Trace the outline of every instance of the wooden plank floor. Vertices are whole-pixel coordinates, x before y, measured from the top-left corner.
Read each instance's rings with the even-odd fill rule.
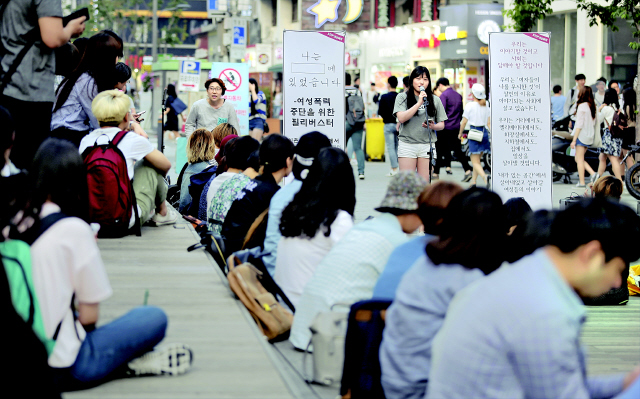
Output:
[[[587,307],[587,321],[583,330],[582,337],[583,344],[587,346],[588,351],[587,356],[589,374],[606,374],[630,371],[640,363],[640,296],[630,297],[629,303],[624,306]]]
[[[255,328],[245,317],[236,300],[232,297],[203,251],[186,252],[186,248],[197,241],[185,223],[175,227],[144,228],[142,237],[129,237],[122,239],[100,240],[99,245],[114,292],[113,296],[101,305],[100,323],[107,322],[142,304],[148,289],[148,304],[161,307],[169,315],[169,325],[165,342],[182,342],[190,345],[194,352],[194,363],[190,372],[182,376],[133,378],[114,381],[93,389],[65,394],[64,398],[165,398],[169,399],[208,398],[226,399],[265,398],[281,399],[292,397],[287,387],[274,367]]]

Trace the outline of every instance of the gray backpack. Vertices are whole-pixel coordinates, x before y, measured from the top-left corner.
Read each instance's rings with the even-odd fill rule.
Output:
[[[346,120],[352,127],[359,123],[364,123],[366,119],[364,111],[364,102],[362,96],[355,94],[351,94],[347,97],[348,111],[346,116]]]

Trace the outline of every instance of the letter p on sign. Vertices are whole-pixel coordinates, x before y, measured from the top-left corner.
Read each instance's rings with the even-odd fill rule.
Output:
[[[200,62],[194,61],[183,61],[182,64],[181,73],[184,74],[188,74],[199,75],[200,73]]]

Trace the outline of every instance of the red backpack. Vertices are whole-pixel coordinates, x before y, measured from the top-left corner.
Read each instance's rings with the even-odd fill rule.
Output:
[[[105,144],[97,144],[97,138],[94,145],[86,149],[82,154],[87,170],[87,176],[89,207],[89,218],[91,223],[100,223],[99,237],[122,237],[129,234],[129,224],[133,212],[135,212],[136,221],[135,226],[136,234],[140,236],[139,219],[133,187],[128,174],[127,163],[123,154],[117,146],[128,132],[120,131],[112,140]]]

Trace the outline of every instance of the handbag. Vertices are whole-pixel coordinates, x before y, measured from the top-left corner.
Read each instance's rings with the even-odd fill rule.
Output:
[[[602,138],[600,133],[600,129],[595,128],[594,131],[594,139],[592,144],[591,145],[592,148],[598,148],[602,147]]]
[[[336,311],[332,309],[336,306],[346,306],[348,305],[336,304],[327,312],[322,312],[316,315],[310,327],[312,336],[305,352],[303,364],[303,372],[306,379],[308,375],[306,369],[306,358],[309,353],[310,346],[313,345],[313,352],[312,356],[313,372],[312,378],[307,381],[325,385],[332,385],[341,382],[344,362],[345,344],[349,313],[345,311]]]
[[[467,135],[467,138],[478,142],[482,142],[484,137],[484,132],[479,130],[474,129],[470,129]]]

